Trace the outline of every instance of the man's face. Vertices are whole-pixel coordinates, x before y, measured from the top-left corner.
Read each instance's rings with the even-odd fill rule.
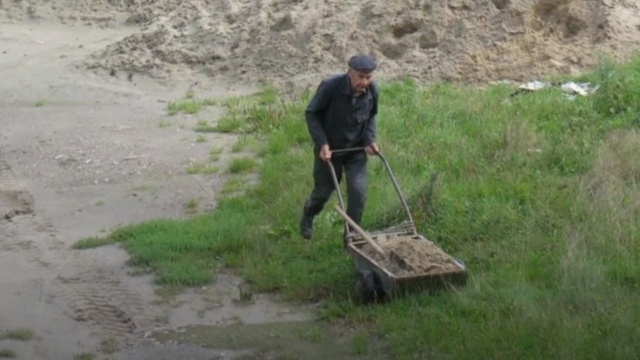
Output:
[[[366,73],[358,71],[353,69],[349,69],[348,73],[353,91],[357,93],[363,93],[367,88],[371,82],[373,77],[373,73]]]

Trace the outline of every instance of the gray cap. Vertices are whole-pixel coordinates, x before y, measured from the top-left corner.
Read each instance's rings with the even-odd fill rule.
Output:
[[[349,67],[355,70],[367,73],[374,71],[377,67],[375,60],[371,56],[363,54],[359,54],[351,57],[348,63]]]

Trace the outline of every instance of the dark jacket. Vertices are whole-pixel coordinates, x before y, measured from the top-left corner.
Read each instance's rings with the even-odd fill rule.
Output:
[[[376,141],[376,119],[379,98],[377,85],[372,81],[367,92],[352,105],[352,96],[350,83],[347,73],[328,77],[320,83],[314,96],[306,108],[305,116],[309,133],[314,143],[316,154],[323,145],[328,144],[331,150],[367,146]]]

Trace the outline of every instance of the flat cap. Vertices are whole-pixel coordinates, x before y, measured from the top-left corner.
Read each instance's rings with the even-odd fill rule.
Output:
[[[375,60],[371,56],[364,54],[359,54],[351,57],[348,63],[349,67],[355,70],[367,73],[374,71],[377,67]]]

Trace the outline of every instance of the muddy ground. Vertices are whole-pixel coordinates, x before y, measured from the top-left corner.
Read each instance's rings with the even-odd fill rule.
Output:
[[[69,248],[79,239],[100,234],[120,225],[160,217],[188,217],[184,205],[191,198],[200,198],[200,212],[214,207],[217,192],[223,184],[223,179],[213,175],[186,174],[185,165],[208,156],[212,147],[229,148],[235,139],[231,136],[210,133],[206,142],[197,142],[193,127],[202,116],[214,119],[220,110],[212,106],[196,117],[166,114],[167,102],[183,97],[189,88],[200,96],[222,97],[248,93],[254,89],[198,85],[187,79],[167,87],[133,76],[100,76],[77,70],[72,64],[106,43],[127,35],[127,30],[109,30],[86,27],[68,28],[18,23],[1,25],[0,33],[0,275],[0,330],[29,329],[35,336],[30,340],[0,340],[0,349],[15,350],[18,359],[71,359],[82,353],[93,354],[96,359],[231,359],[276,358],[288,348],[288,358],[327,358],[315,341],[307,347],[299,336],[303,330],[287,331],[289,326],[316,329],[307,310],[292,308],[267,297],[255,296],[252,304],[236,304],[239,278],[222,275],[214,286],[195,290],[181,295],[169,303],[155,293],[150,276],[131,276],[126,266],[127,254],[116,246],[80,251]],[[211,344],[172,340],[172,330],[191,325],[223,325],[246,324],[233,329],[231,340]],[[276,323],[284,329],[282,341],[299,347],[276,346],[271,338],[256,337],[254,326],[269,326]],[[329,357],[341,358],[338,352]]]
[[[349,339],[313,322],[309,309],[295,308],[258,294],[250,304],[237,304],[239,278],[224,274],[214,286],[190,291],[169,302],[155,293],[151,276],[133,276],[125,265],[128,255],[116,246],[80,251],[69,248],[78,240],[104,233],[118,226],[156,218],[189,216],[185,204],[198,198],[198,212],[214,208],[225,179],[216,175],[186,174],[186,166],[207,158],[213,147],[229,149],[236,139],[230,135],[194,133],[193,128],[200,119],[215,120],[221,110],[213,105],[196,116],[167,115],[166,105],[192,90],[197,96],[218,98],[249,93],[258,89],[236,84],[241,81],[305,79],[314,86],[322,75],[341,70],[353,51],[371,51],[380,61],[380,75],[391,77],[404,73],[421,80],[486,81],[508,79],[530,80],[547,72],[574,73],[594,65],[601,50],[622,59],[639,47],[640,9],[637,2],[622,0],[574,1],[519,0],[445,1],[435,5],[430,1],[354,1],[296,2],[249,0],[235,1],[119,0],[0,0],[0,350],[14,350],[18,359],[72,359],[83,352],[99,359],[352,359]],[[2,339],[2,330],[29,329],[35,336],[29,340]],[[232,156],[226,151],[221,157],[222,164]]]

